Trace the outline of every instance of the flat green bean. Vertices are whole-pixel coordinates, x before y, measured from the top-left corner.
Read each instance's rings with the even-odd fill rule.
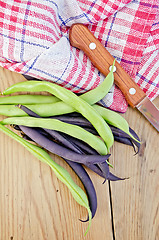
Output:
[[[28,142],[9,129],[4,126],[0,124],[0,130],[15,140],[21,144],[29,151],[38,159],[43,162],[49,165],[56,175],[58,179],[64,183],[67,186],[75,200],[82,206],[86,208],[88,212],[89,216],[89,224],[85,234],[86,235],[89,230],[90,229],[92,216],[88,201],[87,195],[85,193],[73,180],[70,175],[65,169],[55,162],[53,160],[47,152],[41,148]]]
[[[137,140],[139,139],[136,139],[129,131],[129,125],[127,121],[119,114],[116,112],[103,107],[95,104],[94,103],[93,108],[104,118],[102,119],[106,119],[104,120],[111,125],[120,129],[126,133],[132,138],[136,141],[139,142],[141,142]]]
[[[33,81],[29,82],[27,81],[25,82],[21,82],[13,85],[9,88],[4,91],[3,93],[4,95],[9,94],[16,92],[26,91],[26,90],[30,92],[35,92],[46,91],[54,95],[70,106],[75,110],[81,113],[85,118],[89,120],[97,131],[98,133],[104,141],[109,151],[110,147],[113,145],[114,139],[113,135],[110,128],[106,123],[103,118],[99,115],[97,111],[94,110],[92,106],[91,106],[85,101],[77,96],[72,92],[60,86],[53,83],[42,81]]]
[[[116,112],[109,109],[103,107],[96,104],[94,104],[93,107],[103,118],[104,119],[111,125],[120,129],[127,132],[128,131],[129,133],[129,125],[127,121],[119,114]]]
[[[4,97],[0,97],[0,105],[12,104],[37,104],[54,103],[59,101],[61,100],[54,96],[40,95],[32,95],[28,94],[30,95],[19,95]],[[99,101],[108,93],[112,86],[114,82],[114,77],[113,72],[115,61],[114,59],[114,61],[111,70],[102,83],[97,87],[81,95],[80,97],[84,100],[91,104],[91,105]]]
[[[52,96],[42,95],[13,95],[15,96],[0,97],[0,105],[4,105],[11,104],[11,105],[18,104],[37,104],[44,103],[42,104],[50,103],[54,103],[59,101],[61,100],[56,97],[51,95]]]
[[[102,83],[97,87],[81,95],[80,97],[87,102],[92,105],[96,103],[102,99],[102,98],[106,96],[106,95],[110,90],[113,85],[114,81],[114,76],[113,71],[115,63],[115,60],[114,60],[111,70],[106,77]]]
[[[129,126],[126,120],[119,114],[113,111],[97,105],[92,105],[95,103],[99,101],[104,97],[111,87],[114,81],[113,68],[112,68],[110,72],[102,83],[96,88],[92,90],[81,95],[80,98],[82,98],[87,102],[93,106],[103,118],[104,120],[113,126],[117,127],[125,132],[129,135],[136,140],[130,133],[129,130]],[[38,105],[40,104],[32,105],[26,105],[28,108],[35,112],[42,117],[46,117],[64,114],[69,113],[75,111],[71,106],[61,101],[51,104],[47,104],[47,108],[45,104]],[[26,114],[19,109],[11,108],[7,109],[7,107],[2,107],[2,110],[0,107],[0,114],[7,116],[25,116]],[[115,63],[115,61],[114,60],[113,67]],[[59,100],[58,98],[57,101]]]
[[[9,116],[13,117],[14,115],[14,117],[17,116],[27,116],[27,114],[23,111],[14,105],[0,105],[0,115]],[[26,105],[30,107],[31,106],[33,105],[31,105]],[[40,107],[39,103],[38,106]]]
[[[80,127],[76,125],[70,124],[60,121],[56,119],[51,119],[28,117],[12,117],[2,120],[0,123],[4,125],[7,124],[11,124],[28,126],[29,127],[37,127],[50,129],[62,132],[72,136],[73,137],[77,138],[85,142],[91,146],[93,148],[100,154],[102,155],[106,155],[108,152],[107,153],[107,148],[103,141],[101,139],[87,131]]]
[[[73,108],[61,101],[60,100],[59,104],[54,106],[57,102],[53,103],[41,104],[25,104],[26,108],[27,107],[39,115],[43,117],[48,117],[51,115],[49,114],[55,115],[59,115],[57,114],[63,112],[67,113],[67,107],[68,109],[68,113],[72,111],[73,113],[74,109]],[[0,115],[9,116],[11,117],[16,116],[28,116],[26,113],[19,108],[14,105],[0,105]],[[52,112],[53,109],[53,114]],[[24,105],[23,103],[22,105]],[[65,107],[66,105],[66,109]]]
[[[68,113],[74,112],[74,110],[72,107],[61,101],[59,102],[46,104],[42,104],[24,105],[42,117],[47,117],[65,114]],[[120,129],[126,133],[130,136],[135,140],[138,141],[137,139],[133,137],[131,133],[129,131],[129,125],[127,121],[118,113],[101,106],[94,104],[93,107],[103,118],[106,122]],[[25,112],[18,108],[13,105],[0,105],[0,115],[2,115],[10,117],[17,116],[28,116]]]

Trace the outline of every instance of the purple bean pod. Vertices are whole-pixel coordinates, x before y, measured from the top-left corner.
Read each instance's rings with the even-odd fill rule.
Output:
[[[60,121],[63,121],[72,124],[77,125],[84,128],[86,130],[94,134],[94,135],[98,135],[98,133],[97,132],[89,121],[79,114],[78,113],[74,116],[70,117],[70,115],[55,116],[51,118],[62,120]],[[120,129],[116,127],[109,125],[111,129],[114,136],[114,140],[124,144],[132,146],[136,154],[139,152],[140,144],[141,143],[139,143],[133,139],[126,133]],[[140,141],[139,137],[138,136],[134,131],[133,129],[129,128],[130,133],[138,140]],[[135,144],[137,148],[137,152],[134,145]]]
[[[127,178],[120,178],[116,176],[110,172],[109,171],[107,179],[110,181],[114,181],[125,180]]]
[[[51,152],[61,157],[63,157],[71,161],[72,161],[84,164],[91,163],[98,163],[103,162],[107,159],[107,155],[83,155],[76,153],[75,152],[64,147],[54,142],[42,134],[37,131],[37,129],[24,126],[19,126],[24,133],[28,136],[35,142],[42,147]]]
[[[76,148],[72,142],[67,140],[66,134],[59,133],[58,131],[48,129],[44,129],[45,133],[46,132],[56,140],[60,142],[58,143],[61,143],[66,147],[74,151],[76,151]],[[30,116],[38,118],[42,118],[40,116],[25,106],[23,105],[18,105],[18,107],[28,114]]]
[[[83,127],[89,127],[93,128],[92,124],[86,119],[83,117],[73,117],[62,115],[58,116],[54,116],[49,118],[57,119],[64,122],[71,124],[77,125]]]
[[[84,165],[87,167],[92,171],[98,175],[103,178],[105,178],[103,173],[99,167],[98,168],[98,164],[88,164],[90,163]]]
[[[73,170],[77,175],[83,184],[87,194],[90,208],[92,214],[92,218],[94,217],[97,209],[97,198],[95,189],[91,179],[90,178],[88,174],[81,164],[70,161],[64,158],[63,158],[67,163]],[[81,220],[79,221],[85,222],[89,220],[89,218],[86,219],[88,220]]]
[[[67,144],[64,146],[68,147],[75,152],[81,154],[98,154],[95,150],[88,145],[85,144],[81,141],[77,139],[65,134],[59,133],[56,131],[47,129],[43,129],[48,133],[55,139],[59,141],[60,143]],[[93,171],[100,176],[104,178],[105,176],[102,171],[97,165],[90,163],[85,163],[85,165]],[[40,118],[40,116],[25,106],[21,105],[17,106],[19,107],[24,111],[30,116],[31,116],[35,117]],[[80,116],[79,115],[78,113],[74,113],[73,112],[73,118],[75,115],[76,114],[76,116]],[[72,114],[68,114],[69,116],[66,116],[70,118],[72,117],[72,116],[69,115],[72,115]],[[65,137],[65,139],[66,141],[64,141],[63,137]],[[68,141],[69,142],[69,143],[66,142]]]
[[[73,137],[63,133],[59,133],[56,131],[52,130],[44,129],[46,131],[54,138],[58,140],[60,142],[64,144],[66,143],[65,147],[66,146],[73,150],[73,151],[79,154],[87,154],[96,155],[100,156],[95,150],[88,145],[84,144],[83,142],[78,139],[74,138]],[[121,178],[119,178],[110,173],[110,176],[109,175],[109,167],[106,161],[109,157],[110,156],[108,153],[106,160],[101,163],[96,164],[87,162],[85,162],[85,165],[97,174],[105,179],[103,183],[104,183],[109,177],[113,176],[115,177],[113,178],[117,180]],[[41,117],[34,112],[26,107],[22,105],[18,106],[29,115],[31,116],[40,118]],[[79,114],[78,113],[74,113],[73,116],[78,118],[79,116]],[[72,118],[72,115],[71,117],[69,113],[67,117],[68,118]],[[69,142],[69,146],[67,144],[67,142]],[[65,140],[67,141],[64,141]]]
[[[65,134],[66,137],[68,141],[69,141],[75,144],[78,149],[80,149],[82,155],[83,154],[87,154],[98,155],[98,152],[90,146],[82,141],[73,137]]]
[[[23,76],[24,77],[28,80],[39,80],[39,81],[41,80],[28,75],[22,74]]]

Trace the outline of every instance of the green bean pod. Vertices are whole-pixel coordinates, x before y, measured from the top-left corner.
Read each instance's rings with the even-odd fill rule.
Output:
[[[54,103],[59,101],[61,100],[56,97],[51,95],[52,96],[42,95],[33,95],[27,94],[29,95],[17,95],[4,97],[0,97],[0,105],[6,105],[11,104],[9,105],[23,104],[21,105],[26,104],[38,104],[42,103],[45,104],[50,103]]]
[[[73,108],[67,104],[61,101],[59,102],[52,103],[46,104],[42,104],[24,105],[42,117],[47,117],[65,114],[69,113],[74,112]],[[129,125],[127,121],[118,113],[104,107],[94,104],[93,107],[103,118],[105,121],[115,127],[119,128],[130,136],[135,140],[138,141],[137,139],[133,137],[131,133],[129,131]],[[0,105],[0,115],[9,116],[7,117],[20,116],[28,116],[25,112],[18,108],[13,105]]]
[[[80,97],[88,103],[92,105],[96,103],[102,99],[104,97],[105,97],[110,90],[113,85],[114,81],[114,76],[113,71],[115,63],[115,60],[114,60],[111,70],[106,77],[102,83],[97,87],[81,95]]]
[[[0,130],[15,140],[21,144],[29,151],[38,159],[43,162],[49,165],[56,175],[58,179],[64,183],[67,186],[75,200],[82,206],[86,208],[88,212],[89,216],[89,224],[85,234],[90,230],[92,216],[87,196],[83,190],[75,183],[68,172],[62,167],[55,162],[53,160],[47,152],[41,148],[28,142],[24,139],[19,136],[15,133],[11,131],[11,130],[0,124]]]
[[[93,107],[103,118],[104,119],[111,125],[113,125],[115,127],[119,128],[124,131],[125,129],[125,131],[129,131],[129,125],[127,121],[118,113],[109,109],[103,107],[96,104],[94,104]]]
[[[110,128],[106,122],[104,120],[98,113],[98,112],[94,110],[92,106],[91,106],[85,101],[72,92],[60,86],[53,83],[42,81],[33,81],[27,82],[21,82],[13,85],[4,91],[3,94],[5,95],[17,92],[25,91],[34,92],[46,91],[54,95],[70,106],[75,110],[81,113],[84,117],[90,121],[101,137],[104,141],[109,151],[110,147],[112,146],[114,142],[114,138]]]
[[[65,113],[69,113],[74,111],[74,109],[70,106],[61,101],[60,101],[58,105],[53,105],[57,103],[58,102],[53,103],[43,104],[25,104],[26,108],[27,107],[42,117],[47,117],[61,114]],[[26,113],[16,106],[14,105],[0,105],[0,115],[2,115],[10,117],[17,116],[28,116]],[[20,104],[21,106],[21,103]]]
[[[113,72],[113,68],[112,68],[110,72],[102,83],[97,87],[96,88],[81,95],[80,98],[82,98],[87,102],[92,105],[94,109],[102,116],[104,120],[113,126],[117,127],[125,132],[133,138],[134,138],[129,131],[129,126],[126,120],[119,114],[113,111],[97,105],[93,105],[95,103],[101,100],[107,93],[110,89],[113,84],[114,78]],[[60,115],[73,112],[75,110],[71,106],[61,101],[60,102],[50,103],[46,105],[47,104],[40,104],[42,105],[37,104],[33,105],[26,105],[28,108],[35,112],[42,117],[47,117],[51,116]],[[10,116],[26,116],[26,112],[25,114],[21,109],[16,109],[12,106],[8,107],[9,106],[0,106],[0,113],[1,115]],[[19,104],[23,104],[23,102],[19,101]],[[114,60],[113,66],[114,67],[115,62]],[[59,101],[58,97],[56,101]],[[4,92],[6,94],[7,94],[5,90]],[[27,101],[25,104],[28,103]]]
[[[19,95],[4,97],[0,97],[0,105],[4,105],[11,104],[11,105],[16,104],[23,104],[21,105],[28,104],[30,105],[35,104],[39,104],[54,103],[60,101],[57,97],[53,96],[41,95],[32,95],[28,94],[30,95]],[[113,67],[114,69],[115,59],[113,65],[113,66],[111,69],[111,70],[102,83],[97,87],[81,95],[80,98],[81,98],[87,102],[92,105],[93,104],[99,101],[108,93],[112,86],[114,82]]]
[[[141,142],[137,140],[139,139],[136,139],[129,131],[129,125],[127,121],[119,114],[116,112],[103,107],[95,104],[94,103],[93,107],[103,118],[105,121],[111,125],[120,129],[126,133],[132,138],[136,141],[139,142]]]
[[[35,118],[33,117],[9,117],[11,118],[7,118],[1,121],[1,124],[6,125],[4,124],[9,124],[22,125],[30,127],[36,127],[45,128],[62,132],[67,134],[71,136],[79,139],[85,142],[91,146],[93,148],[100,154],[102,155],[106,155],[108,153],[107,148],[103,141],[101,139],[87,131],[80,127],[76,125],[70,124],[60,121],[56,119]]]
[[[61,101],[59,102],[52,103],[46,104],[42,104],[24,105],[42,117],[47,117],[65,114],[69,113],[74,112],[73,108],[67,104]],[[135,140],[138,141],[137,139],[133,137],[131,133],[129,131],[129,125],[127,121],[118,113],[104,107],[94,104],[93,107],[103,118],[105,121],[113,126],[118,128],[125,132]],[[9,116],[7,117],[20,116],[28,116],[25,112],[18,108],[13,105],[0,105],[0,115]]]

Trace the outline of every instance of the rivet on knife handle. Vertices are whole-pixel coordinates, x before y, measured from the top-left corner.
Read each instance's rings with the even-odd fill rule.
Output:
[[[102,73],[106,76],[109,72],[109,68],[113,63],[114,59],[113,57],[105,48],[100,42],[88,29],[85,25],[79,23],[77,24],[73,24],[70,29],[69,36],[71,45],[82,50],[90,59],[94,66]],[[135,107],[140,101],[146,97],[145,93],[141,90],[139,86],[134,82],[126,72],[120,65],[117,61],[115,64],[116,68],[116,70],[114,73],[115,84],[120,88],[124,95],[129,105],[133,107]]]

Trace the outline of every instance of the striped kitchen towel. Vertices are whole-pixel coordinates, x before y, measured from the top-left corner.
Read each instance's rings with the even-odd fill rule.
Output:
[[[101,42],[105,47],[117,60],[133,79],[144,91],[152,101],[159,93],[159,16],[158,12],[159,2],[155,0],[57,0],[0,0],[0,66],[13,71],[40,79],[52,81],[65,87],[76,93],[81,93],[94,88],[100,84],[105,77],[92,65],[90,61],[82,51],[70,46],[68,37],[69,27],[74,23],[82,23],[87,25],[90,30]],[[125,112],[127,108],[127,102],[119,89],[114,85],[111,90],[104,99],[100,103],[116,111]]]

